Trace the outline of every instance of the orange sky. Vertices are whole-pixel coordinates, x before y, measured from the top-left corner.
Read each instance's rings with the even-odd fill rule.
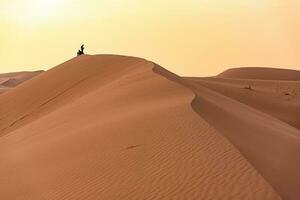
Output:
[[[86,46],[86,52],[90,54],[121,54],[147,58],[176,73],[188,76],[203,76],[214,75],[230,67],[251,66],[276,67],[300,69],[300,60],[299,56],[300,48],[300,2],[293,0],[262,0],[258,1],[248,0],[189,0],[181,1],[177,0],[169,1],[153,0],[148,2],[136,0],[0,0],[0,72],[6,72],[26,70],[48,69],[75,56],[77,50],[83,42]]]

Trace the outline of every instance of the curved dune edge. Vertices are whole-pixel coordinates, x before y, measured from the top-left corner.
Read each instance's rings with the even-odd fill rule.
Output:
[[[0,117],[7,126],[17,117],[29,114],[24,120],[16,124],[0,138],[0,196],[5,199],[28,199],[32,200],[51,199],[131,199],[207,199],[226,200],[281,199],[271,187],[236,149],[211,126],[194,112],[190,104],[195,97],[192,91],[153,72],[153,63],[140,59],[111,56],[85,56],[67,62],[23,84],[0,97],[0,103],[16,108],[13,113],[0,110]],[[19,96],[27,100],[25,106],[23,101],[8,101]],[[37,83],[39,87],[33,88],[38,91],[33,96],[32,89]],[[56,84],[52,84],[54,79]]]
[[[211,90],[233,99],[237,101],[250,106],[254,108],[272,116],[300,130],[300,81],[270,81],[242,79],[225,79],[213,77],[208,78],[184,78],[196,84],[201,85]]]
[[[257,169],[272,185],[279,193],[283,199],[294,200],[300,199],[300,192],[298,187],[300,184],[300,175],[298,171],[300,168],[300,163],[299,159],[300,153],[300,130],[297,129],[279,120],[228,97],[207,88],[200,82],[191,81],[191,78],[182,78],[170,73],[162,68],[158,67],[154,71],[169,79],[185,86],[190,89],[195,93],[195,97],[191,104],[194,110],[210,124],[230,140]]]

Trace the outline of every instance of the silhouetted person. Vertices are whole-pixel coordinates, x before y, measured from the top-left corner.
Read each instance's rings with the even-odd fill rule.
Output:
[[[79,51],[78,49],[77,56],[79,56],[84,54],[84,45],[81,45],[81,47]]]

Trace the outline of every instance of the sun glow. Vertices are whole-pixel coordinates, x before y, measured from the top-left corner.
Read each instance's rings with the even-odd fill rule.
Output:
[[[281,1],[277,0],[177,0],[168,1],[156,0],[143,1],[139,0],[0,0],[0,72],[47,69],[75,55],[78,45],[85,44],[87,53],[94,54],[122,54],[141,57],[154,61],[178,74],[188,76],[202,76],[215,75],[227,68],[239,66],[267,66],[299,69],[300,35],[299,23],[300,19],[300,1],[292,0]]]
[[[62,13],[63,9],[67,2],[67,0],[14,0],[7,3],[7,7],[6,11],[8,16],[13,20],[14,20],[23,24],[35,24],[45,22],[46,20],[50,20],[52,18],[56,18]]]

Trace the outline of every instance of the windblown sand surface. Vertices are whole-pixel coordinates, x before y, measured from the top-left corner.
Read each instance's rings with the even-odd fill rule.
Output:
[[[194,90],[197,95],[192,104],[197,113],[229,139],[258,170],[272,185],[279,193],[283,199],[294,200],[300,199],[300,192],[299,188],[300,182],[300,129],[300,81],[274,81],[247,79],[241,79],[237,73],[238,80],[233,75],[230,79],[214,78],[185,78],[188,80],[185,84]],[[274,69],[269,69],[271,75]],[[233,74],[238,72],[232,70]]]
[[[43,72],[44,71],[37,71],[33,72],[22,72],[12,73],[0,74],[0,94],[28,80],[29,80],[35,76]]]
[[[137,58],[105,55],[99,56],[86,56],[75,58],[35,77],[2,94],[0,98],[0,187],[0,197],[8,200],[92,199],[129,199],[178,199],[251,200],[300,199],[300,194],[297,190],[300,183],[299,170],[299,130],[295,128],[299,125],[299,119],[293,114],[292,109],[285,113],[264,109],[259,107],[259,100],[255,101],[248,95],[248,89],[238,88],[245,83],[235,80],[181,78],[148,61]],[[252,92],[272,90],[273,84],[290,85],[297,90],[299,86],[297,82],[272,82],[258,81]],[[298,93],[293,93],[294,98],[286,101],[287,95],[270,94],[283,99],[273,102],[281,104],[290,102],[299,111]],[[271,98],[265,94],[267,104]],[[243,102],[237,98],[243,94]],[[262,99],[264,94],[258,93]]]

